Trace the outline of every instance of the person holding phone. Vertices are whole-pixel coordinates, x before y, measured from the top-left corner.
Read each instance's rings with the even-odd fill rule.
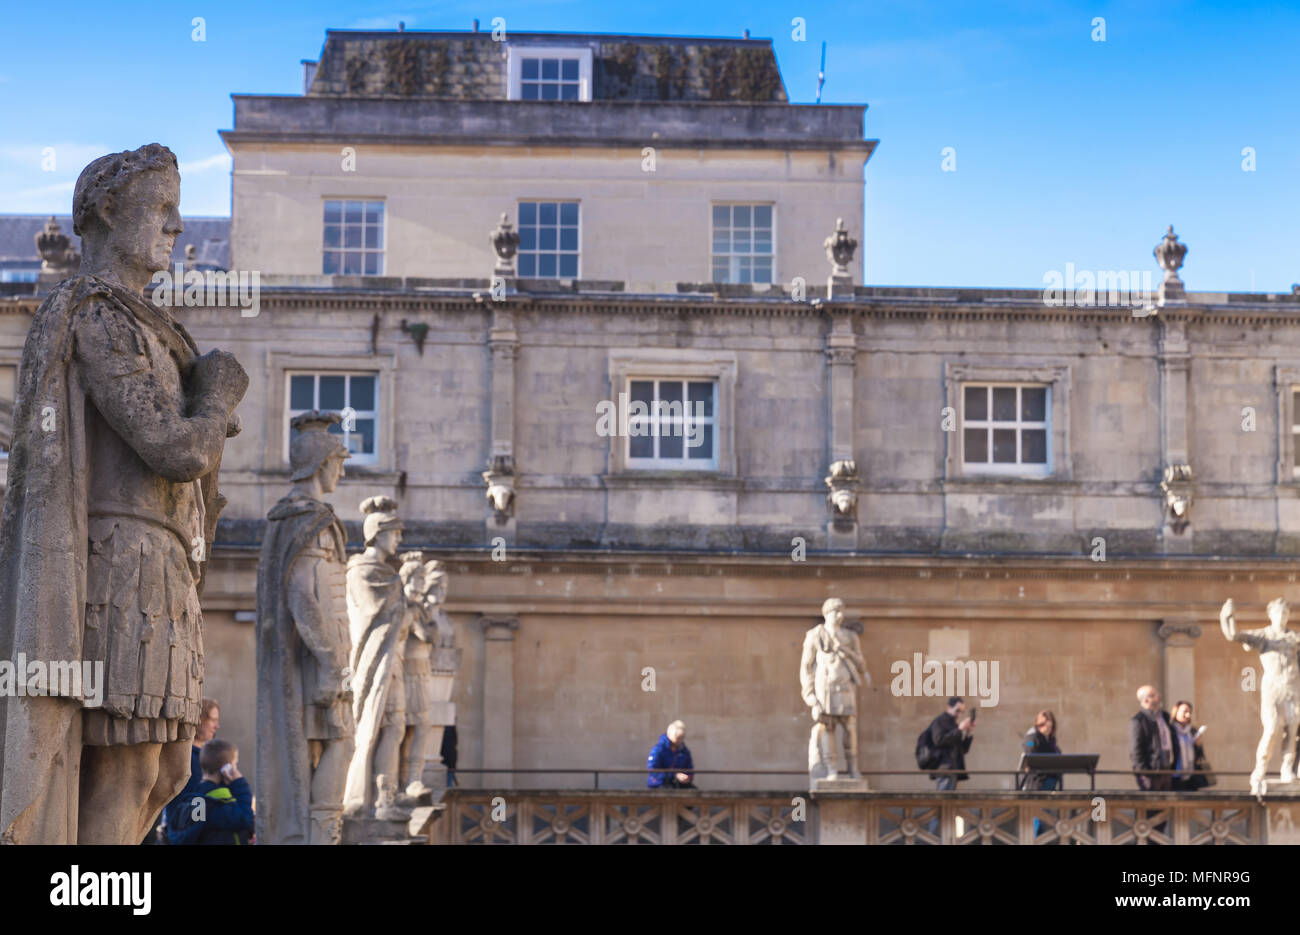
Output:
[[[1172,789],[1176,791],[1195,791],[1216,783],[1215,777],[1208,772],[1211,768],[1205,756],[1201,739],[1206,731],[1205,724],[1197,728],[1192,722],[1192,704],[1187,701],[1178,701],[1175,706],[1172,719],[1174,731],[1174,769],[1179,771],[1173,776]]]
[[[248,782],[238,770],[238,749],[231,741],[215,738],[204,745],[200,753],[203,778],[191,800],[179,810],[176,826],[169,828],[169,843],[181,845],[242,845],[251,843],[254,832],[253,796]]]

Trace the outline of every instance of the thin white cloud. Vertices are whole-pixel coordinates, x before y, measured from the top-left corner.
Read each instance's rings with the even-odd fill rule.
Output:
[[[214,169],[221,169],[227,171],[231,170],[231,156],[227,153],[220,153],[194,161],[180,162],[179,171],[183,174],[198,174]]]

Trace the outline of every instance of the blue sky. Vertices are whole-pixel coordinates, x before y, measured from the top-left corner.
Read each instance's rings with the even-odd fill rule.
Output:
[[[865,281],[876,284],[1040,287],[1048,269],[1155,269],[1150,252],[1170,222],[1190,248],[1182,278],[1195,290],[1288,291],[1300,278],[1300,9],[1264,3],[948,2],[872,0],[622,4],[586,0],[481,4],[195,1],[182,5],[72,0],[58,5],[6,3],[0,22],[0,212],[67,212],[76,175],[91,157],[157,140],[176,150],[183,168],[182,210],[189,214],[229,214],[229,160],[216,131],[231,126],[231,93],[300,93],[302,59],[317,58],[327,28],[464,29],[503,16],[508,30],[610,32],[771,37],[793,102],[813,101],[821,41],[828,42],[825,103],[868,103],[867,136],[882,142],[866,168]],[[194,16],[206,18],[206,42],[191,41]],[[806,42],[792,41],[792,18],[806,20]],[[944,147],[955,149],[956,171],[942,171]],[[54,148],[55,171],[42,171],[44,148]],[[1255,171],[1242,171],[1245,147],[1255,150]],[[1105,42],[1093,41],[1095,17],[1105,19]]]

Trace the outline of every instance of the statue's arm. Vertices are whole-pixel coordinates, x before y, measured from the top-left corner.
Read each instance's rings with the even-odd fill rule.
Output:
[[[206,475],[218,464],[226,439],[230,415],[247,386],[247,376],[227,384],[200,388],[191,401],[168,391],[153,369],[158,366],[175,366],[171,360],[151,361],[140,327],[127,313],[97,299],[80,308],[75,328],[76,355],[85,390],[102,416],[156,474],[175,482],[187,482]]]
[[[1263,629],[1255,630],[1235,630],[1234,639],[1253,649],[1264,651],[1269,649],[1270,640],[1267,630]]]
[[[314,702],[320,704],[331,703],[343,690],[348,647],[340,645],[330,638],[332,633],[340,632],[340,628],[329,620],[318,577],[318,563],[323,560],[312,556],[300,556],[293,561],[288,577],[288,603],[299,637],[318,661],[326,676],[320,689],[320,696]]]
[[[817,649],[815,640],[811,637],[807,637],[804,643],[802,655],[800,673],[802,698],[809,707],[816,705],[815,685]]]

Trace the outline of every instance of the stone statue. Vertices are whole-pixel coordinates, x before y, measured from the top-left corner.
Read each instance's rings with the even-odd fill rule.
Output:
[[[810,707],[813,722],[809,745],[809,770],[811,780],[860,779],[857,757],[856,702],[857,689],[867,675],[857,635],[844,624],[844,603],[838,598],[828,598],[821,609],[825,622],[807,631],[804,641],[800,674],[803,700]]]
[[[1243,642],[1243,649],[1254,649],[1259,652],[1263,671],[1260,687],[1262,734],[1256,753],[1256,763],[1250,779],[1252,794],[1259,795],[1265,791],[1264,779],[1269,762],[1280,741],[1282,745],[1281,781],[1286,784],[1295,780],[1295,747],[1300,719],[1300,668],[1297,664],[1297,651],[1300,647],[1300,635],[1288,629],[1289,604],[1280,596],[1267,605],[1270,626],[1261,629],[1242,631],[1236,629],[1233,600],[1229,599],[1223,605],[1220,615],[1221,626],[1226,640]]]
[[[189,778],[191,739],[199,719],[204,668],[199,597],[202,573],[222,503],[215,486],[225,439],[239,430],[234,411],[248,386],[247,374],[232,355],[216,349],[200,356],[193,340],[167,307],[156,307],[141,296],[155,272],[166,270],[175,239],[184,230],[178,210],[180,179],[175,154],[157,143],[96,159],[81,172],[74,189],[73,218],[83,249],[78,275],[58,283],[36,312],[27,337],[15,409],[7,494],[0,526],[0,659],[26,658],[66,666],[61,684],[29,685],[25,696],[0,698],[0,841],[7,843],[137,844]]]
[[[349,669],[351,646],[346,598],[346,533],[332,507],[320,499],[335,489],[348,454],[340,436],[327,430],[342,420],[339,414],[313,411],[295,417],[290,424],[296,431],[290,450],[292,489],[270,510],[258,567],[257,618],[257,819],[259,844],[338,844],[341,838],[344,783],[353,751],[354,728]]]
[[[347,601],[352,644],[353,708],[356,725],[356,746],[348,771],[344,798],[345,814],[356,818],[387,817],[384,812],[392,807],[400,765],[400,751],[406,733],[405,688],[403,662],[410,618],[403,579],[390,563],[400,545],[403,526],[396,513],[397,503],[389,497],[372,497],[361,503],[365,552],[350,558],[347,568]]]
[[[406,797],[413,799],[431,791],[422,778],[434,731],[432,708],[435,692],[431,655],[433,646],[450,646],[454,640],[450,624],[438,606],[443,598],[446,575],[438,561],[423,562],[422,552],[402,554],[400,571],[411,619],[403,660],[406,715],[406,730],[400,757],[399,784],[404,787]]]

